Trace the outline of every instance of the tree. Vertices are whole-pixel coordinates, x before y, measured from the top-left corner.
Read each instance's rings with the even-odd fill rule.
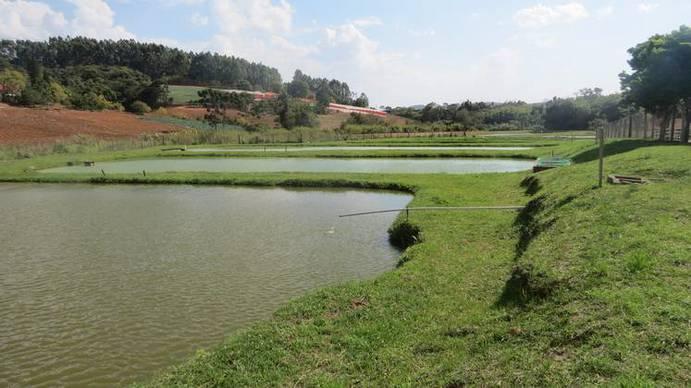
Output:
[[[544,117],[544,125],[547,130],[583,130],[589,128],[590,122],[595,118],[589,106],[583,103],[578,103],[577,100],[567,99],[562,99],[554,98],[547,106]]]
[[[213,89],[206,89],[198,92],[201,104],[206,108],[206,113],[204,117],[205,120],[212,128],[217,129],[218,125],[227,121],[226,112],[228,107],[226,93]]]
[[[306,98],[309,94],[309,86],[305,80],[299,79],[295,79],[289,84],[287,89],[288,93],[291,97],[300,98]]]
[[[207,113],[204,118],[212,127],[216,128],[219,124],[230,123],[231,121],[226,114],[228,109],[233,109],[240,110],[244,112],[249,112],[254,101],[253,95],[246,93],[226,92],[214,89],[207,89],[197,92],[200,98],[200,102],[206,109]]]
[[[367,96],[365,93],[361,93],[359,97],[355,100],[353,104],[356,106],[361,107],[369,107],[369,101]]]
[[[322,82],[316,93],[317,108],[317,112],[322,114],[326,112],[328,107],[331,102],[331,94],[329,88],[328,83]]]
[[[26,88],[28,81],[26,76],[22,72],[8,68],[6,68],[0,72],[0,97],[5,98],[15,98]]]
[[[315,113],[309,104],[293,99],[286,93],[282,93],[278,99],[278,111],[279,121],[284,128],[289,129],[300,126],[313,127],[318,124]]]
[[[160,80],[154,81],[148,86],[142,90],[138,97],[138,100],[145,103],[145,104],[154,109],[158,108],[162,106],[168,105],[169,101],[169,92],[168,85]]]
[[[644,108],[646,111],[662,117],[661,134],[660,139],[664,134],[663,128],[678,112],[681,105],[685,123],[681,136],[682,143],[687,144],[689,136],[689,127],[691,120],[691,67],[691,28],[683,26],[667,35],[656,35],[628,50],[631,57],[629,64],[633,70],[631,74],[623,72],[620,76],[625,101],[630,105]]]

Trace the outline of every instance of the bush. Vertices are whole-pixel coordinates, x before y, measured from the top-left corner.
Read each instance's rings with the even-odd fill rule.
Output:
[[[49,84],[53,102],[61,104],[65,104],[69,101],[69,97],[66,91],[62,85],[55,81],[51,81]]]
[[[399,221],[390,227],[388,231],[390,243],[400,249],[405,249],[408,247],[420,242],[422,240],[420,228],[416,225],[411,224],[406,220],[402,221]]]
[[[45,105],[53,102],[51,92],[45,85],[39,85],[35,86],[30,86],[23,90],[20,100],[20,104],[27,106]]]
[[[139,115],[143,115],[143,114],[151,112],[151,108],[145,103],[137,100],[137,101],[132,102],[128,107],[128,111]]]
[[[280,95],[278,103],[278,111],[279,121],[284,128],[289,129],[296,127],[318,127],[318,121],[313,108],[309,105],[298,100],[289,98],[287,95]]]
[[[98,95],[93,92],[88,92],[83,94],[75,93],[70,97],[71,106],[77,109],[82,109],[86,110],[99,111],[106,109],[111,110],[122,110],[122,105],[118,103],[114,103],[105,98],[103,95]]]

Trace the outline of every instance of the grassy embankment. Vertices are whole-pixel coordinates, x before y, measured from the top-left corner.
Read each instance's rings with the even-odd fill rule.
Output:
[[[214,349],[200,351],[195,358],[158,376],[151,385],[356,385],[435,385],[460,386],[464,384],[579,385],[599,383],[689,385],[689,279],[691,249],[691,148],[679,146],[649,146],[643,142],[624,141],[608,144],[607,170],[656,178],[650,185],[595,188],[596,165],[594,148],[582,150],[574,157],[580,164],[526,178],[530,174],[437,175],[313,174],[167,174],[98,177],[50,175],[53,181],[238,184],[369,187],[403,189],[416,193],[411,206],[529,204],[523,212],[412,213],[410,224],[419,229],[421,242],[405,250],[399,268],[371,281],[350,283],[317,291],[280,309],[273,319],[236,334]],[[23,162],[0,164],[0,179],[33,180],[44,175],[21,172]],[[54,166],[61,161],[54,157],[33,160],[35,165]],[[136,151],[118,156],[137,157]]]

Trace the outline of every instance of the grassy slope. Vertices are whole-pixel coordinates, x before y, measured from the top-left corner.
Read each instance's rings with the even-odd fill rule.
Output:
[[[295,301],[275,314],[275,318],[229,338],[224,344],[210,351],[200,351],[196,358],[158,377],[152,385],[351,385],[362,381],[368,385],[448,385],[478,384],[563,385],[607,383],[689,385],[689,292],[691,188],[691,149],[678,147],[645,147],[607,158],[609,169],[622,173],[633,173],[662,179],[646,186],[611,186],[595,190],[595,161],[540,174],[537,182],[520,189],[520,174],[417,179],[414,205],[496,204],[530,200],[529,209],[518,215],[504,212],[414,214],[412,221],[423,229],[423,242],[405,251],[405,265],[370,282],[358,282],[319,291]],[[609,146],[612,153],[622,151],[622,144]]]
[[[608,169],[622,173],[634,173],[662,179],[646,186],[610,186],[594,190],[595,172],[594,151],[581,149],[575,159],[583,164],[537,174],[539,180],[520,186],[526,174],[500,174],[445,176],[435,175],[283,174],[159,174],[147,176],[48,176],[20,173],[26,163],[42,166],[62,164],[71,155],[0,164],[0,179],[91,180],[97,182],[132,182],[313,185],[398,188],[415,191],[414,206],[531,203],[525,212],[412,213],[411,222],[421,228],[423,242],[408,249],[402,257],[406,264],[372,281],[355,282],[314,292],[277,311],[274,319],[232,336],[225,343],[156,378],[152,385],[244,385],[383,384],[442,385],[514,383],[523,385],[614,382],[689,385],[689,273],[691,193],[691,149],[678,146],[642,147],[642,142],[621,142],[608,145]],[[147,156],[146,150],[118,154],[122,157]]]

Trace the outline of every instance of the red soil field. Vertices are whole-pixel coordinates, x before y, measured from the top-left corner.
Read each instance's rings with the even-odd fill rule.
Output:
[[[135,115],[127,113],[114,111],[93,112],[72,110],[58,107],[40,108],[23,108],[0,104],[0,144],[21,144],[48,143],[76,135],[87,135],[107,139],[134,137],[146,133],[156,133],[177,131],[182,128],[173,125],[146,121]]]

